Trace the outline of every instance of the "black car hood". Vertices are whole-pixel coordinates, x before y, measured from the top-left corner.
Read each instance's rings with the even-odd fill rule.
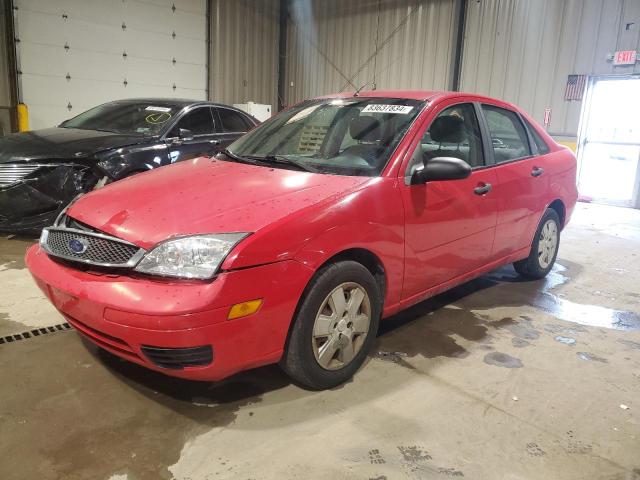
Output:
[[[11,134],[0,138],[0,164],[15,161],[31,161],[51,159],[76,159],[80,160],[101,151],[139,143],[145,143],[149,141],[148,137],[99,131],[67,128],[50,128],[21,133]]]

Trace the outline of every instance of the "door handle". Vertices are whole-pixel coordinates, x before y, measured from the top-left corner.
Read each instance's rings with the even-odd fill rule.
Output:
[[[541,176],[544,172],[544,169],[539,167],[533,167],[531,174],[533,177],[537,177]]]
[[[485,183],[480,186],[479,186],[474,189],[474,193],[477,195],[484,195],[490,191],[492,189],[492,185],[489,183]]]
[[[222,141],[218,139],[211,139],[213,140],[209,140],[209,143],[213,145],[218,145],[223,142]]]

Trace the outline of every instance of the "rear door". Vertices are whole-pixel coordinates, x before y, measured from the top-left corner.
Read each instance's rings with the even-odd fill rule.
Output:
[[[414,299],[424,292],[481,267],[490,261],[495,230],[498,203],[494,191],[497,178],[495,173],[485,162],[486,152],[479,125],[477,107],[472,103],[448,103],[438,108],[439,112],[418,141],[404,172],[405,178],[401,187],[405,213],[405,271],[403,291],[403,300]],[[473,169],[470,177],[461,180],[443,181],[430,181],[425,184],[411,185],[409,181],[414,170],[421,167],[425,155],[428,159],[442,156],[459,158],[467,162]],[[462,119],[463,131],[458,133],[448,131],[448,126],[460,123],[458,119]]]
[[[549,175],[545,173],[545,154],[538,155],[538,147],[520,115],[512,110],[485,103],[481,105],[484,123],[491,138],[491,153],[498,184],[495,194],[498,204],[497,221],[493,251],[493,257],[497,259],[505,257],[530,246],[536,228],[544,209],[549,187]]]
[[[221,142],[220,148],[223,149],[235,140],[254,127],[253,123],[244,115],[237,111],[223,107],[217,107],[213,110],[216,117],[216,126]]]

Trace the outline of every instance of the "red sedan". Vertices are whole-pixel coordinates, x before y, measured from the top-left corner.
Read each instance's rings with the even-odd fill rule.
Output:
[[[448,92],[370,91],[359,95],[343,94],[306,101],[275,116],[212,158],[204,157],[145,173],[84,195],[70,206],[27,253],[27,265],[41,289],[70,323],[95,344],[123,358],[170,375],[199,380],[218,380],[245,369],[278,362],[297,383],[313,389],[331,388],[350,378],[363,362],[375,338],[380,320],[438,293],[509,262],[525,278],[538,279],[548,274],[557,256],[560,232],[568,221],[576,201],[576,159],[569,150],[556,144],[529,116],[511,104],[481,96]]]

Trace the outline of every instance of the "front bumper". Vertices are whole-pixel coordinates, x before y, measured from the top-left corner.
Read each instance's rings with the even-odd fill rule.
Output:
[[[8,187],[0,187],[0,232],[15,233],[33,233],[38,234],[42,228],[51,225],[60,211],[74,198],[80,193],[90,190],[95,184],[97,179],[87,167],[60,166],[49,169],[45,168],[33,178],[22,180]]]
[[[291,260],[220,274],[215,280],[208,282],[167,281],[145,277],[134,277],[110,275],[76,269],[52,260],[37,244],[27,250],[26,263],[36,282],[53,304],[80,333],[97,345],[120,357],[168,375],[197,380],[219,380],[242,370],[276,362],[280,359],[298,300],[313,273],[308,267]],[[209,346],[212,351],[212,362],[205,365],[176,367],[158,364],[145,348],[166,349],[192,349]],[[258,298],[264,299],[262,305],[256,314],[233,320],[227,320],[229,309],[234,304]]]

